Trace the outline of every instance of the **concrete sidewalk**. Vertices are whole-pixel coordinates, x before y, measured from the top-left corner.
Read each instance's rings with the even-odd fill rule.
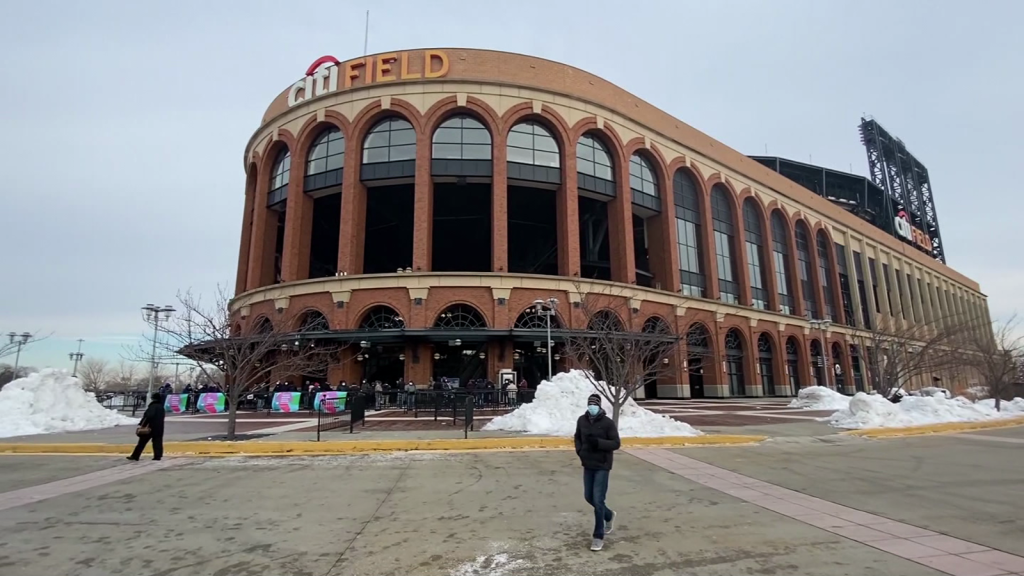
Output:
[[[511,453],[409,454],[283,459],[225,458],[181,465],[0,512],[0,565],[5,576],[126,574],[171,576],[216,574],[419,575],[659,575],[812,574],[817,576],[867,574],[917,576],[940,574],[931,569],[763,509],[685,479],[624,453],[616,457],[608,503],[620,513],[618,525],[600,556],[588,551],[592,514],[582,498],[581,469],[571,452],[521,452]],[[0,456],[0,476],[25,474],[7,466],[21,456]],[[69,457],[89,470],[98,462]]]

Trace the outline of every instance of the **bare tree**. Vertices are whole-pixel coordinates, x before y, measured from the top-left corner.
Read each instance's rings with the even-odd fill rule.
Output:
[[[15,354],[19,346],[23,348],[31,344],[44,340],[49,337],[49,334],[44,335],[33,335],[23,342],[15,341],[17,338],[17,334],[14,339],[10,339],[7,335],[0,335],[0,358],[4,358]],[[19,374],[21,371],[19,366],[19,368]]]
[[[116,369],[112,371],[111,383],[118,392],[128,392],[135,391],[137,383],[136,376],[138,369],[138,365],[134,362],[122,358]]]
[[[957,367],[962,358],[960,348],[969,330],[961,319],[954,317],[929,323],[919,323],[901,322],[896,319],[880,316],[874,326],[862,338],[872,387],[880,394],[889,399],[915,378],[933,376]]]
[[[240,397],[266,388],[272,378],[283,379],[299,375],[326,373],[328,366],[338,356],[336,347],[318,345],[311,340],[298,335],[276,330],[269,321],[261,323],[244,332],[232,330],[228,294],[220,287],[216,299],[208,305],[190,291],[178,294],[179,310],[169,321],[161,323],[157,346],[163,356],[176,356],[190,359],[205,378],[213,382],[222,382],[228,405],[227,439],[235,439],[237,407]],[[140,357],[146,358],[150,354],[147,349]]]
[[[1015,383],[1022,381],[1024,373],[1024,337],[1019,332],[1020,324],[1015,314],[1007,321],[993,325],[991,333],[984,331],[972,333],[971,337],[964,342],[961,357],[963,364],[973,369],[981,379],[982,386],[987,390],[990,397],[995,399],[995,407],[998,412],[1001,408],[1001,400],[1011,395]]]
[[[78,377],[82,382],[84,389],[95,394],[99,393],[105,389],[107,385],[110,370],[108,361],[100,358],[88,358],[83,361],[80,366],[78,372]]]
[[[0,390],[7,384],[19,378],[23,378],[37,370],[34,367],[28,366],[19,366],[16,375],[12,365],[6,364],[0,364]]]
[[[640,331],[630,330],[624,322],[632,320],[633,314],[623,298],[609,298],[607,294],[583,294],[580,306],[587,323],[586,329],[566,331],[562,353],[574,364],[580,367],[597,392],[612,406],[612,419],[617,423],[623,406],[645,382],[673,373],[668,362],[680,340],[661,317],[652,317],[646,321]]]

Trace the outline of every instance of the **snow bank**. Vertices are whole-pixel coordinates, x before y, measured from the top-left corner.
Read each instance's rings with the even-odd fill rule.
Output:
[[[538,387],[533,401],[523,405],[513,412],[496,418],[484,426],[483,430],[500,430],[559,436],[572,436],[575,432],[576,420],[585,412],[588,397],[597,391],[581,370],[573,370],[555,375],[551,381],[543,381]],[[620,437],[698,436],[703,434],[689,425],[666,416],[657,414],[640,407],[630,398],[622,408],[618,425]],[[612,412],[610,404],[603,399],[603,408],[610,416]]]
[[[947,389],[939,387],[925,387],[918,390],[911,391],[910,394],[916,396],[933,397],[952,398],[951,394]]]
[[[0,438],[15,436],[95,429],[135,424],[136,420],[104,408],[96,401],[94,394],[84,391],[79,380],[68,376],[65,370],[47,369],[9,383],[0,390]]]
[[[847,408],[851,399],[826,387],[816,386],[804,388],[799,390],[797,398],[790,402],[789,407],[810,409],[815,410],[838,410]]]
[[[1002,412],[996,412],[993,400],[982,400],[976,403],[961,397],[948,399],[941,395],[933,396],[906,396],[897,404],[893,404],[880,395],[869,395],[859,391],[850,401],[847,408],[838,411],[826,419],[833,427],[854,429],[865,428],[899,427],[955,422],[970,422],[985,421],[1024,415],[1024,399],[1017,398],[1010,402],[1002,402]]]

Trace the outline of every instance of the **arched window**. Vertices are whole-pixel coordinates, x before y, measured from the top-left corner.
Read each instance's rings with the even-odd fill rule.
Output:
[[[446,308],[440,313],[436,319],[433,327],[440,329],[478,329],[487,328],[487,324],[480,312],[470,305],[462,304],[455,304]]]
[[[271,170],[270,179],[270,190],[268,196],[268,205],[273,205],[286,199],[287,197],[287,190],[290,180],[290,170],[291,160],[290,151],[286,149],[282,149],[277,155]]]
[[[768,309],[767,281],[764,274],[763,259],[764,242],[761,224],[760,213],[753,198],[747,198],[743,204],[743,211],[746,251],[751,288],[752,306],[761,309]]]
[[[578,141],[576,150],[577,158],[577,172],[608,181],[614,181],[613,167],[610,155],[601,141],[588,134],[584,134]]]
[[[254,323],[253,333],[260,335],[268,335],[273,333],[274,329],[272,322],[267,317],[263,316]]]
[[[795,337],[789,336],[786,341],[785,352],[786,370],[789,388],[787,395],[791,396],[796,394],[796,391],[800,388],[799,383],[799,345]]]
[[[397,330],[406,328],[404,320],[397,311],[390,307],[385,305],[377,305],[368,310],[363,316],[360,322],[360,329],[369,331],[384,330]]]
[[[514,324],[514,329],[537,330],[547,330],[548,315],[544,314],[538,314],[534,306],[530,306],[523,311],[517,318]],[[561,329],[562,325],[558,315],[555,314],[550,317],[551,327],[552,330]]]
[[[758,337],[757,343],[758,357],[758,368],[762,389],[762,394],[766,396],[772,396],[776,395],[774,380],[773,363],[773,347],[771,338],[765,333],[761,333]]]
[[[362,163],[367,164],[414,160],[416,155],[416,136],[414,128],[409,122],[401,118],[393,117],[382,120],[371,129],[364,141]]]
[[[835,378],[835,391],[842,393],[845,385],[845,373],[841,370],[842,362],[841,358],[842,352],[842,346],[838,343],[832,343],[831,348],[831,365],[827,368],[833,371]]]
[[[602,309],[593,314],[588,322],[587,331],[604,332],[621,332],[624,330],[622,322],[618,315],[610,310]]]
[[[824,232],[819,230],[816,238],[817,242],[818,259],[820,280],[823,288],[826,319],[837,319],[834,303],[831,280],[832,278],[832,267],[830,253],[830,243]]]
[[[739,289],[736,280],[736,275],[734,255],[734,231],[732,207],[727,195],[727,191],[722,185],[715,185],[712,189],[711,199],[712,215],[720,296],[721,301],[733,304],[738,304]]]
[[[448,119],[439,126],[432,136],[432,159],[443,159],[490,160],[492,155],[491,140],[491,135],[484,125],[473,117],[465,115],[459,115]]]
[[[730,396],[741,396],[745,395],[745,385],[743,369],[743,348],[742,337],[737,329],[731,329],[726,333],[725,340],[725,344],[726,360],[725,364]]]
[[[300,325],[299,332],[322,332],[330,330],[329,323],[324,314],[317,310],[311,310],[306,312]]]
[[[634,153],[630,159],[630,187],[635,192],[646,194],[654,197],[658,197],[658,184],[656,176],[648,160],[639,154]]]
[[[666,320],[659,316],[652,316],[646,319],[642,327],[642,332],[649,334],[668,335],[672,334],[672,330]]]
[[[310,191],[340,185],[342,181],[342,170],[344,166],[345,142],[344,136],[338,128],[329,128],[321,133],[314,142],[309,152],[304,180],[304,191]]]
[[[681,290],[683,295],[702,298],[705,296],[706,280],[701,264],[703,253],[702,247],[703,242],[698,193],[696,185],[690,175],[685,170],[677,170],[673,177],[673,194],[675,209]]]
[[[556,142],[548,130],[536,122],[527,121],[518,124],[512,128],[508,135],[507,148],[507,158],[508,162],[560,168],[559,150]]]
[[[824,386],[824,370],[826,362],[823,353],[821,344],[817,339],[813,339],[810,343],[811,366],[812,382],[812,386]]]
[[[814,318],[818,318],[818,312],[815,294],[815,272],[811,264],[810,245],[810,240],[806,225],[802,221],[798,221],[795,230],[796,244],[799,267],[799,277],[803,294],[804,310]]]
[[[686,348],[687,356],[686,367],[687,377],[690,387],[691,397],[698,398],[704,396],[704,366],[713,367],[713,363],[710,345],[710,337],[707,329],[701,323],[694,323],[689,326],[686,333]]]
[[[790,283],[790,257],[788,251],[788,229],[779,211],[772,211],[771,220],[773,259],[775,272],[776,284],[779,298],[780,310],[783,314],[793,314],[795,302],[793,296],[793,289]]]

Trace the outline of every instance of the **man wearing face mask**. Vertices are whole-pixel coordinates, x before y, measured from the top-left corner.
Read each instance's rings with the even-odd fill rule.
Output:
[[[588,399],[587,412],[579,417],[574,437],[575,448],[584,469],[584,496],[587,503],[593,506],[595,521],[591,551],[598,551],[602,549],[605,535],[612,531],[616,513],[607,507],[605,500],[607,492],[614,451],[620,448],[620,441],[616,425],[601,408],[601,397],[597,394],[591,394]]]

